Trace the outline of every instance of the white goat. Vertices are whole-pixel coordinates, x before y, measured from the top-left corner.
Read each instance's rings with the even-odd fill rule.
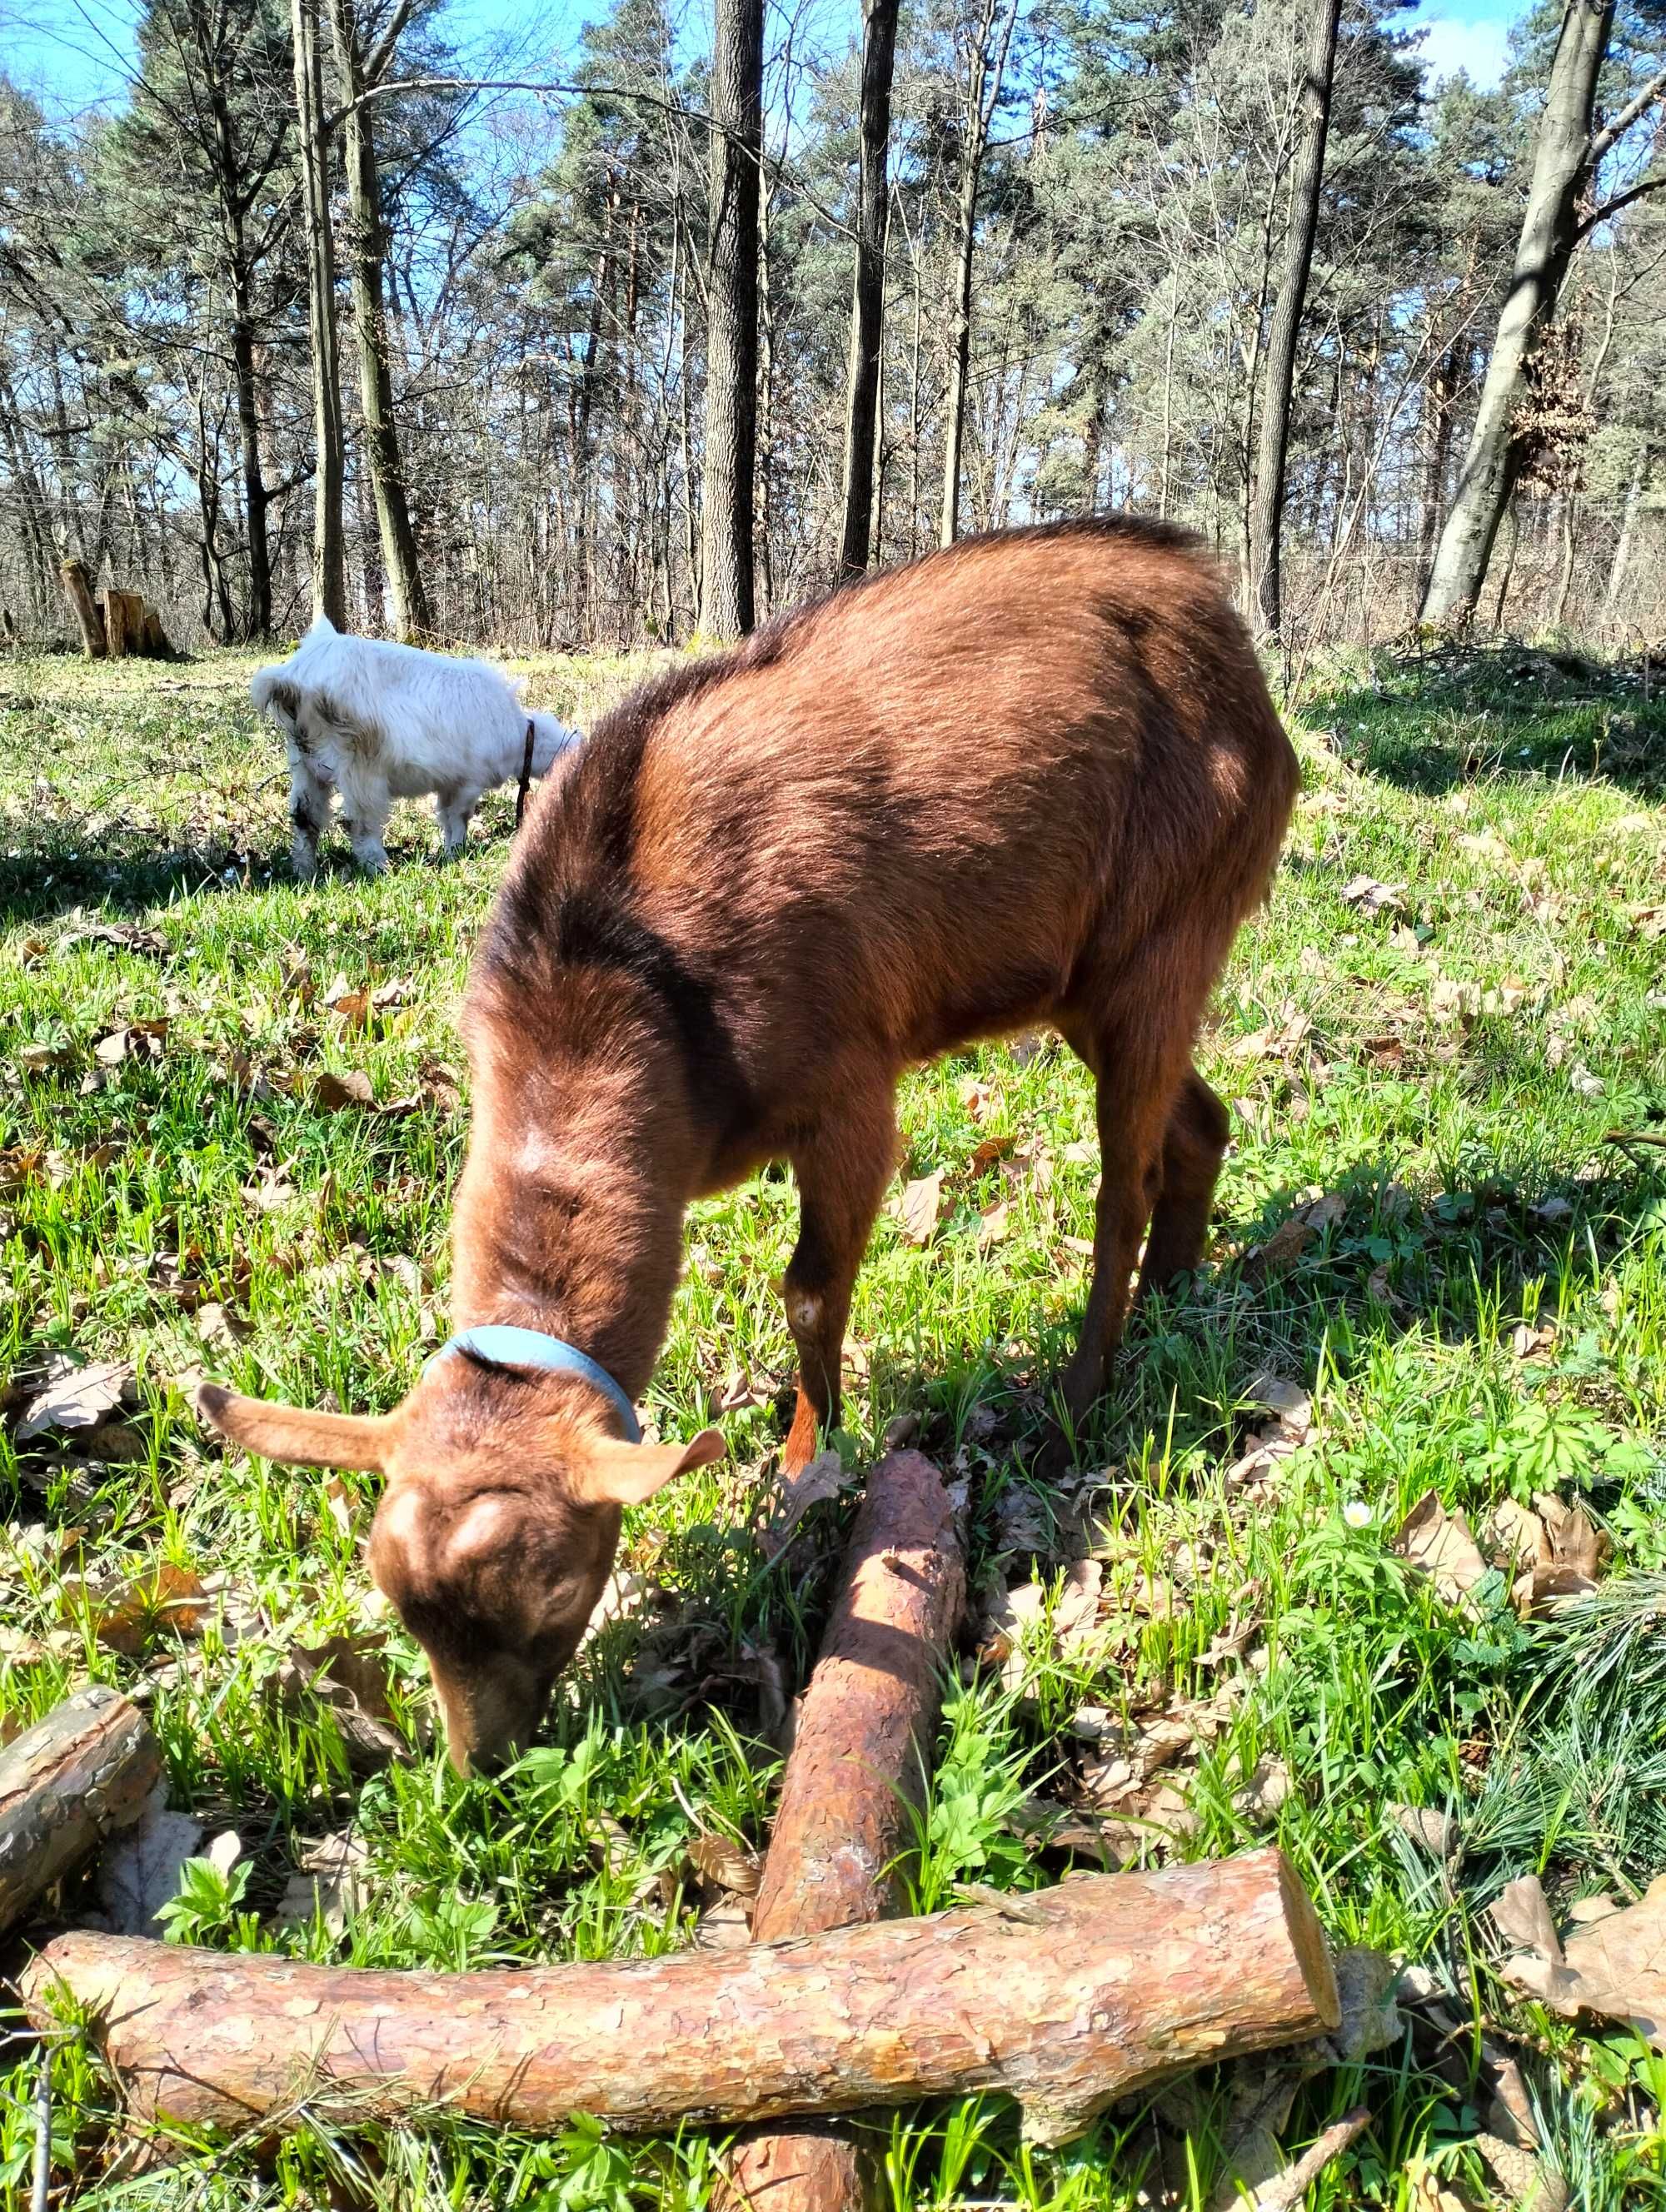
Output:
[[[435,794],[447,858],[461,852],[472,811],[484,791],[520,778],[532,728],[531,774],[542,776],[578,736],[550,714],[528,714],[509,678],[484,660],[447,657],[401,644],[345,636],[320,615],[289,661],[258,670],[250,684],[253,702],[285,735],[289,754],[294,866],[300,877],[312,876],[336,791],[355,856],[362,869],[379,874],[388,866],[382,836],[394,799]]]

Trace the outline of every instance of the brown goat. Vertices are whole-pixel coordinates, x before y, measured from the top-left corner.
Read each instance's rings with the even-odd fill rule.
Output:
[[[732,653],[676,671],[637,690],[556,771],[529,817],[476,959],[465,1018],[476,1116],[453,1224],[457,1322],[521,1324],[581,1347],[637,1398],[667,1330],[687,1204],[781,1158],[795,1169],[802,1212],[783,1291],[800,1371],[787,1462],[801,1465],[838,1412],[842,1347],[854,1276],[897,1156],[893,1093],[906,1066],[1028,1023],[1055,1024],[1096,1076],[1102,1159],[1091,1290],[1063,1398],[1077,1420],[1102,1390],[1148,1221],[1142,1287],[1196,1264],[1227,1131],[1224,1108],[1190,1064],[1195,1029],[1237,927],[1265,892],[1298,787],[1298,768],[1243,629],[1194,542],[1170,527],[1112,520],[972,539],[776,623]],[[386,1472],[369,1554],[374,1577],[429,1653],[459,1766],[525,1741],[583,1630],[615,1554],[621,1508],[723,1449],[713,1431],[686,1446],[633,1446],[607,1394],[581,1377],[454,1356],[436,1361],[396,1412],[379,1420],[301,1412],[204,1392],[208,1417],[265,1455]]]

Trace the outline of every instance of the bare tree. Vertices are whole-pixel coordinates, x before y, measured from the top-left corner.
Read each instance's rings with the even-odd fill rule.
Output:
[[[1537,128],[1533,168],[1517,251],[1457,492],[1440,536],[1419,619],[1436,628],[1463,628],[1475,613],[1498,530],[1511,499],[1520,464],[1511,430],[1535,353],[1553,319],[1572,257],[1582,236],[1637,193],[1627,193],[1581,217],[1581,204],[1602,160],[1666,92],[1666,70],[1657,75],[1602,131],[1592,131],[1596,86],[1612,30],[1614,0],[1567,0],[1553,60],[1546,101]]]
[[[860,101],[860,147],[856,240],[847,402],[840,574],[849,576],[866,569],[870,556],[878,407],[882,359],[888,156],[891,94],[899,0],[863,0],[863,37]]]
[[[1256,626],[1263,634],[1277,635],[1281,622],[1280,550],[1295,359],[1316,234],[1335,66],[1341,0],[1309,0],[1309,41],[1297,97],[1303,124],[1292,178],[1285,258],[1269,325],[1250,522],[1250,547]]]
[[[420,639],[431,629],[394,414],[391,343],[384,289],[386,239],[380,176],[368,96],[385,78],[415,0],[399,0],[392,17],[369,49],[363,49],[353,0],[328,0],[343,105],[342,130],[349,203],[349,246],[366,450],[386,579],[392,596],[394,626],[403,640]]]
[[[979,189],[993,116],[999,98],[1017,15],[1018,0],[1007,0],[996,21],[1002,0],[979,0],[979,15],[966,44],[962,128],[963,140],[945,449],[939,542],[946,547],[958,533],[961,470],[970,366],[972,289]]]
[[[717,0],[712,88],[708,349],[705,419],[704,521],[700,629],[714,638],[733,638],[748,633],[754,623],[753,514],[756,451],[758,333],[758,220],[762,140],[763,0]]]

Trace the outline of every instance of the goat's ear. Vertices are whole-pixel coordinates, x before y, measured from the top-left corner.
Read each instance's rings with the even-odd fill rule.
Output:
[[[283,1462],[323,1468],[380,1473],[385,1470],[390,1425],[387,1419],[346,1415],[270,1403],[238,1395],[214,1384],[199,1385],[193,1401],[200,1419],[259,1456]]]
[[[591,1446],[572,1474],[575,1486],[587,1502],[621,1505],[641,1504],[682,1473],[712,1463],[725,1455],[727,1448],[720,1431],[708,1428],[686,1444],[636,1445],[610,1438]]]

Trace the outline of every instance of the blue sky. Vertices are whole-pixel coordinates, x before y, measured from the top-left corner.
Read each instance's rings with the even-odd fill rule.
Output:
[[[72,113],[97,104],[119,102],[124,94],[137,11],[131,0],[0,0],[0,66],[56,115]],[[571,55],[582,21],[602,12],[602,0],[452,0],[446,25],[463,49],[510,34],[525,56],[514,73],[541,74]],[[1525,0],[1422,0],[1408,21],[1426,29],[1425,53],[1437,77],[1464,69],[1478,84],[1496,84],[1505,64],[1510,23],[1524,10]]]

